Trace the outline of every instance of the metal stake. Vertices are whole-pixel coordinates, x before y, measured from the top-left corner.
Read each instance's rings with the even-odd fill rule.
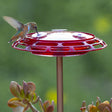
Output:
[[[57,71],[57,112],[63,112],[63,57],[56,57]]]

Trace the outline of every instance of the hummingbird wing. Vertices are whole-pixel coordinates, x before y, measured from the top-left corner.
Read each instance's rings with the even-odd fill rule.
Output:
[[[23,28],[24,26],[25,25],[21,23],[15,19],[11,17],[5,16],[3,16],[3,19],[7,22],[14,28],[17,30],[19,30]]]

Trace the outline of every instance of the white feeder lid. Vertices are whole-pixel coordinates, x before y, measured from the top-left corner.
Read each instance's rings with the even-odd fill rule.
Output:
[[[32,35],[32,39],[34,37],[40,37],[39,41],[40,40],[44,40],[53,41],[66,41],[77,40],[90,39],[94,38],[94,35],[88,33],[78,32],[74,32],[60,31],[61,32],[57,31],[52,32],[54,31],[50,32],[51,33],[43,32],[39,32],[39,36],[37,33],[35,33]],[[40,38],[43,37],[44,36],[44,38]]]

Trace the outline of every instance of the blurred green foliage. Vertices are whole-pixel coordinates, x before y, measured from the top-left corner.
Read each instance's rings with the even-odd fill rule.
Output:
[[[110,99],[112,96],[112,47],[112,36],[111,38],[112,32],[112,0],[0,0],[0,37],[1,35],[0,42],[0,99],[0,112],[7,112],[12,111],[7,105],[7,101],[12,97],[9,88],[10,81],[14,80],[20,83],[24,80],[27,81],[32,81],[36,83],[38,95],[44,100],[46,99],[46,93],[53,88],[56,89],[56,62],[55,57],[49,58],[51,57],[42,57],[33,55],[27,52],[19,51],[16,50],[11,47],[11,44],[7,44],[13,34],[14,35],[16,33],[15,29],[14,29],[3,20],[2,16],[10,16],[24,23],[33,21],[37,22],[40,31],[46,31],[48,30],[62,28],[74,31],[79,31],[93,33],[98,37],[104,40],[108,45],[108,47],[100,51],[91,52],[87,54],[82,56],[72,57],[64,57],[64,93],[66,96],[66,100],[64,104],[64,112],[74,112],[79,111],[83,100],[86,100],[87,103],[95,102],[97,96],[101,97],[101,99],[106,100]]]

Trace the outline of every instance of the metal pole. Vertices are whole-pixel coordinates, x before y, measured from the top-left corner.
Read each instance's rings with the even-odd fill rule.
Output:
[[[63,57],[56,57],[57,71],[57,112],[63,112]]]

